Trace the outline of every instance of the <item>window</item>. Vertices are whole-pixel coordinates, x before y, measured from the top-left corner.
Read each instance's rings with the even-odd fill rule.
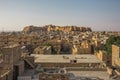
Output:
[[[72,60],[69,62],[73,63],[77,63],[77,60]]]

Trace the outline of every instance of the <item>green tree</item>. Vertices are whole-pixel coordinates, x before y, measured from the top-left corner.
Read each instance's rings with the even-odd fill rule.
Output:
[[[105,50],[106,50],[108,54],[112,54],[112,44],[119,45],[120,43],[120,36],[110,36],[109,39],[107,39],[105,46]]]

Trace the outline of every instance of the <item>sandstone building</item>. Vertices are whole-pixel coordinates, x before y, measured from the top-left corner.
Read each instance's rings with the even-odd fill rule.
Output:
[[[34,49],[34,54],[51,54],[51,46],[40,46]]]
[[[120,66],[120,46],[118,45],[112,45],[112,65],[115,66]]]
[[[13,80],[13,78],[14,72],[13,74],[14,69],[13,66],[17,63],[18,64],[21,57],[21,50],[19,46],[18,45],[14,45],[12,46],[8,46],[1,49],[0,51],[2,54],[3,60],[0,64],[0,80]],[[22,71],[21,69],[20,73]]]

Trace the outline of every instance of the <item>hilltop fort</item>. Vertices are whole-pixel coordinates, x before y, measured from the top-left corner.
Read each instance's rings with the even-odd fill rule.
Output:
[[[23,32],[28,33],[33,32],[46,31],[59,31],[68,32],[77,31],[81,32],[92,31],[90,27],[85,27],[71,26],[62,26],[50,25],[46,25],[42,27],[35,26],[31,25],[32,26],[28,26],[24,27]]]

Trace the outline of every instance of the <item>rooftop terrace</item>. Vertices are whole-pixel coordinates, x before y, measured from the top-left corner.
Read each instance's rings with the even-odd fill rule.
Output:
[[[94,55],[43,55],[34,54],[30,55],[35,57],[35,63],[70,63],[71,60],[76,60],[78,64],[79,63],[103,63]]]

